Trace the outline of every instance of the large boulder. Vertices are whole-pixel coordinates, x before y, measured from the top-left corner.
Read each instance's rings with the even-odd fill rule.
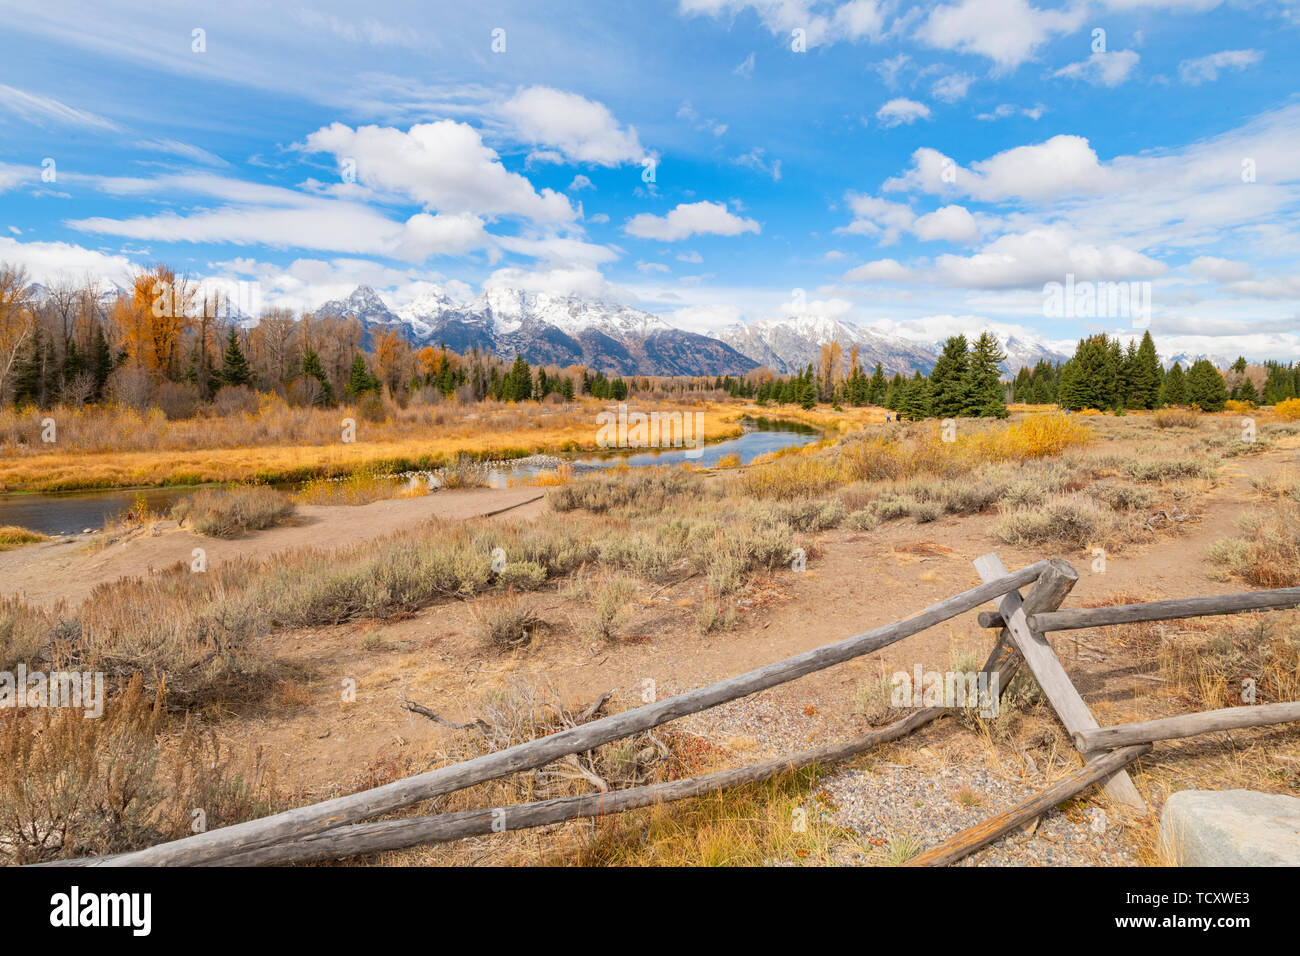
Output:
[[[1160,841],[1171,861],[1186,866],[1300,866],[1300,798],[1242,790],[1219,791],[1189,790],[1175,793],[1164,804],[1160,821]]]

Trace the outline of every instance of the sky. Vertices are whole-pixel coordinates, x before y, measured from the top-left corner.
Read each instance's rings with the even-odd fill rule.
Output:
[[[1082,334],[1152,332],[1163,353],[1300,360],[1300,2],[1291,0],[1112,0],[1051,5],[1030,0],[952,0],[914,4],[854,0],[645,0],[637,3],[259,2],[0,2],[0,261],[23,265],[37,282],[101,277],[121,283],[156,262],[236,291],[241,307],[310,309],[366,283],[397,307],[434,287],[465,300],[496,284],[625,302],[706,334],[733,323],[809,314],[856,322],[927,343],[988,327],[1069,349]]]

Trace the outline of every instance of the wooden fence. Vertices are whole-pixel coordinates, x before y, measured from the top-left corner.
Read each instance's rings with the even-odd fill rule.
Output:
[[[1218,730],[1300,720],[1300,703],[1260,705],[1103,728],[1095,720],[1043,635],[1059,630],[1300,605],[1300,588],[1071,611],[1058,610],[1079,576],[1065,561],[1051,558],[1010,573],[992,553],[974,561],[982,583],[903,620],[681,694],[475,758],[353,794],[125,854],[65,861],[50,865],[111,866],[284,864],[345,857],[608,814],[691,797],[760,780],[803,766],[834,763],[906,735],[950,711],[942,707],[925,708],[847,742],[828,745],[747,766],[676,781],[509,806],[373,822],[366,821],[428,799],[551,762],[866,655],[993,601],[997,611],[981,613],[979,622],[1000,634],[981,672],[1004,693],[1021,664],[1026,664],[1083,756],[1083,767],[1029,800],[922,853],[912,865],[947,864],[961,858],[1097,782],[1117,802],[1145,810],[1145,803],[1124,768],[1158,741]]]

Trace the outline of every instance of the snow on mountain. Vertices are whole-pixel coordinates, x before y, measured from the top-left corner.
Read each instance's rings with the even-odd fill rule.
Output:
[[[776,320],[761,320],[729,326],[718,333],[717,338],[758,363],[783,373],[796,373],[808,365],[819,361],[822,345],[838,341],[846,360],[853,347],[857,345],[860,364],[869,371],[879,362],[886,374],[900,373],[909,375],[917,370],[928,372],[933,366],[936,354],[917,343],[865,327],[823,316],[802,315]]]
[[[499,286],[490,288],[469,302],[459,303],[440,290],[429,290],[394,311],[370,287],[359,287],[345,299],[328,301],[317,310],[318,314],[359,319],[368,332],[377,327],[397,327],[413,344],[443,344],[459,352],[477,348],[507,357],[522,353],[529,362],[555,365],[586,364],[615,374],[680,375],[743,374],[756,364],[718,340],[678,329],[657,316],[622,304]]]

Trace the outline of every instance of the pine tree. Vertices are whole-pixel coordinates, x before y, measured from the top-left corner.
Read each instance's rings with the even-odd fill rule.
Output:
[[[1198,359],[1192,366],[1186,377],[1187,399],[1193,404],[1197,405],[1203,412],[1218,412],[1224,409],[1228,395],[1224,376],[1206,359]]]
[[[232,327],[229,333],[227,344],[223,357],[223,363],[220,375],[221,385],[235,386],[246,385],[251,381],[251,371],[246,358],[240,346],[237,329]]]
[[[309,346],[304,352],[302,370],[305,377],[315,379],[320,386],[320,393],[315,399],[315,404],[323,406],[332,406],[334,402],[333,388],[323,369],[318,354]]]
[[[970,391],[968,343],[964,335],[957,335],[947,339],[931,373],[930,384],[934,414],[942,419],[967,414],[972,401]]]
[[[349,379],[345,387],[346,393],[354,399],[370,391],[378,392],[380,388],[379,382],[368,370],[363,354],[356,354],[350,370]]]
[[[1146,330],[1133,360],[1127,384],[1126,403],[1127,407],[1137,409],[1152,409],[1158,404],[1161,373],[1158,356],[1150,332]]]
[[[967,401],[962,413],[974,417],[990,417],[1005,418],[1008,414],[1005,399],[1005,390],[1001,381],[1001,364],[1006,357],[992,333],[985,331],[979,336],[973,348],[967,373]]]
[[[1161,405],[1181,405],[1186,404],[1188,400],[1187,396],[1185,376],[1180,363],[1175,362],[1166,375],[1164,381],[1161,399]]]
[[[1257,404],[1258,398],[1258,392],[1252,380],[1248,376],[1242,380],[1239,390],[1239,399],[1252,405]]]
[[[888,390],[887,382],[883,372],[882,364],[878,362],[871,377],[868,389],[868,403],[876,405],[882,404]]]
[[[113,357],[102,324],[96,321],[91,351],[90,366],[94,382],[94,390],[93,397],[95,401],[101,401],[104,397],[107,381],[114,368]]]

